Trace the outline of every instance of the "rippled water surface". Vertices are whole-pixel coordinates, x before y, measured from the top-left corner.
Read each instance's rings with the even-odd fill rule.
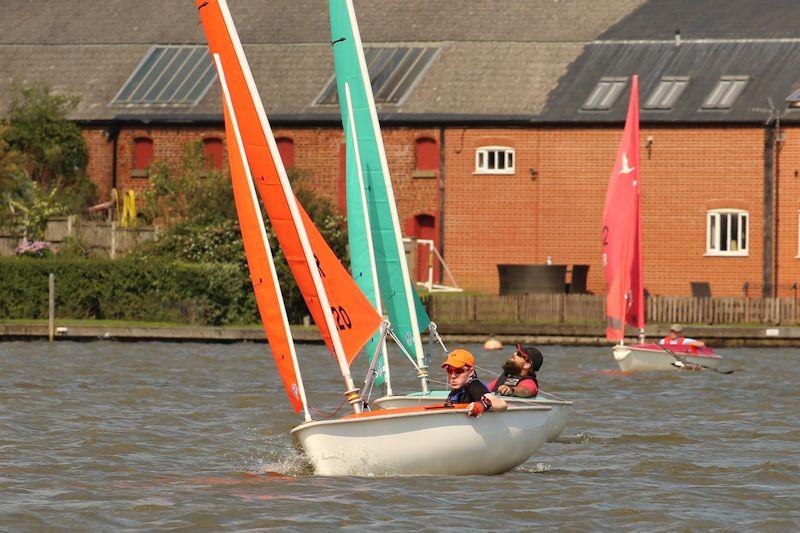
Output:
[[[578,347],[544,347],[545,364],[540,376],[543,388],[575,401],[571,420],[560,442],[547,444],[536,456],[510,473],[494,477],[330,478],[313,476],[287,434],[301,419],[291,412],[264,344],[223,345],[148,343],[131,344],[102,341],[89,343],[0,343],[0,529],[220,529],[283,528],[502,529],[532,528],[669,530],[699,528],[751,529],[784,531],[800,529],[800,356],[792,349],[731,349],[724,352],[734,375],[676,372],[618,376],[609,349]],[[338,405],[341,386],[336,367],[322,346],[299,346],[304,374],[313,405],[329,411]],[[414,390],[412,372],[399,366],[392,372],[397,390]],[[481,364],[499,368],[503,355],[473,348]]]

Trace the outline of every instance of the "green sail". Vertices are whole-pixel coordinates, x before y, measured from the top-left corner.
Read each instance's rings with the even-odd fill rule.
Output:
[[[375,304],[376,296],[371,283],[372,262],[366,240],[371,237],[373,247],[381,302],[396,336],[418,363],[425,361],[419,332],[428,328],[430,321],[409,276],[393,190],[387,164],[359,33],[351,0],[330,0],[331,38],[339,100],[346,140],[346,187],[348,228],[353,277],[367,296]],[[361,175],[359,179],[353,143],[353,127],[357,141]],[[359,180],[363,180],[366,197],[366,218],[364,212]],[[352,108],[349,109],[344,86],[347,85]],[[369,221],[371,236],[367,236],[365,218]],[[352,125],[349,117],[353,115]]]

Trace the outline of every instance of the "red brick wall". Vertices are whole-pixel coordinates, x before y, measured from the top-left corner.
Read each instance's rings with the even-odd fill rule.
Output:
[[[778,200],[780,207],[780,215],[777,222],[778,230],[778,285],[779,295],[784,297],[795,296],[796,292],[791,289],[791,285],[795,283],[800,284],[800,250],[798,246],[798,221],[800,213],[800,127],[790,127],[783,130],[787,137],[780,151],[779,175],[778,180],[780,190]]]
[[[529,169],[539,167],[539,133],[532,129],[490,129],[466,127],[448,129],[445,134],[445,160],[444,197],[445,202],[444,239],[445,259],[459,285],[467,289],[495,292],[499,289],[497,263],[540,263],[545,260],[538,246],[537,233],[539,229],[539,178],[533,178]],[[475,151],[479,146],[500,145],[515,148],[515,175],[489,174],[475,174]]]
[[[497,263],[543,263],[549,255],[556,264],[590,264],[588,289],[599,294],[605,291],[600,262],[599,230],[605,192],[621,134],[621,128],[502,128],[452,127],[445,129],[445,257],[460,286],[472,290],[495,292],[499,289]],[[702,128],[694,127],[654,127],[641,130],[645,286],[654,295],[690,295],[689,281],[709,281],[713,295],[741,295],[743,283],[748,282],[750,296],[761,296],[763,240],[763,129],[759,127]],[[442,144],[438,128],[386,127],[383,133],[403,231],[416,214],[427,213],[438,216],[439,179],[415,177],[415,139],[427,136]],[[780,160],[779,288],[782,295],[791,295],[790,285],[800,279],[800,259],[798,255],[798,214],[800,207],[800,128],[789,129]],[[295,168],[307,175],[307,184],[338,205],[340,176],[339,148],[344,139],[341,129],[332,127],[306,128],[275,128],[274,135],[294,140]],[[117,183],[121,193],[130,188],[140,192],[148,180],[131,176],[134,138],[146,135],[154,140],[154,161],[179,162],[185,143],[209,137],[224,138],[223,128],[178,127],[125,128],[120,132]],[[706,212],[719,207],[745,208],[750,214],[748,257],[712,257],[706,255]],[[111,145],[102,129],[85,129],[84,134],[90,147],[89,174],[98,186],[100,199],[107,199],[111,184]],[[475,149],[487,145],[505,145],[516,149],[515,175],[475,175]],[[649,135],[653,137],[651,149],[644,148]]]
[[[438,217],[438,179],[412,177],[415,166],[414,141],[421,136],[439,140],[438,130],[431,128],[386,128],[384,132],[388,162],[396,196],[401,227],[405,228],[407,220],[421,213],[429,213]],[[275,137],[291,138],[294,144],[294,167],[306,176],[305,181],[309,186],[338,205],[339,195],[339,147],[344,140],[341,128],[274,128]],[[130,188],[139,193],[148,186],[148,178],[132,176],[135,138],[148,137],[154,141],[153,161],[177,164],[182,158],[185,144],[209,137],[225,139],[224,128],[169,127],[135,128],[127,127],[120,130],[118,142],[117,187],[122,194]],[[105,129],[87,130],[83,133],[90,147],[89,175],[98,187],[100,199],[108,199],[112,185],[111,161],[113,143],[107,140]],[[222,156],[227,169],[227,149]]]
[[[103,128],[83,128],[82,133],[87,146],[88,154],[87,167],[86,171],[88,176],[96,186],[98,201],[104,201],[110,198],[111,183],[112,179],[113,153],[113,142],[108,138],[107,129]]]
[[[556,264],[590,264],[588,290],[599,293],[605,292],[600,260],[600,225],[605,193],[621,134],[621,128],[519,129],[494,130],[453,128],[447,131],[445,248],[447,261],[462,287],[495,293],[499,287],[497,263],[543,263],[549,255]],[[750,295],[761,295],[763,235],[763,131],[759,128],[646,128],[641,131],[645,285],[652,294],[689,295],[689,281],[709,281],[713,295],[740,295],[745,281],[750,283]],[[750,254],[746,257],[706,257],[706,210],[725,206],[745,208],[750,212]],[[476,147],[487,144],[503,144],[516,148],[516,175],[473,175]],[[651,134],[654,142],[649,152],[643,145]],[[530,167],[537,169],[537,176],[531,176]]]

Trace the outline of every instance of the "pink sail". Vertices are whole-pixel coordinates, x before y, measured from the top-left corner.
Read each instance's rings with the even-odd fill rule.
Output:
[[[631,93],[625,128],[617,154],[604,205],[602,234],[603,260],[607,291],[606,312],[607,323],[606,338],[612,341],[622,340],[626,323],[641,330],[645,323],[641,231],[641,195],[639,138],[638,76],[633,75]]]

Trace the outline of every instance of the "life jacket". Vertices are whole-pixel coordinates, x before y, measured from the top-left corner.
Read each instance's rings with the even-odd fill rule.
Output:
[[[479,380],[475,374],[463,387],[458,389],[451,391],[448,396],[445,403],[459,404],[462,403],[469,403],[472,401],[479,401],[480,398],[474,400],[467,398],[469,385],[475,381],[477,381],[485,386],[482,381]]]
[[[521,376],[517,374],[504,373],[497,378],[491,392],[496,392],[499,387],[504,384],[510,387],[516,387],[522,380],[531,379],[535,383],[538,390],[538,380],[535,372],[534,372],[527,376]]]
[[[672,344],[673,345],[682,345],[684,342],[686,338],[684,337],[678,337],[674,339],[673,339],[669,336],[666,337],[662,339],[662,344],[668,345]]]

